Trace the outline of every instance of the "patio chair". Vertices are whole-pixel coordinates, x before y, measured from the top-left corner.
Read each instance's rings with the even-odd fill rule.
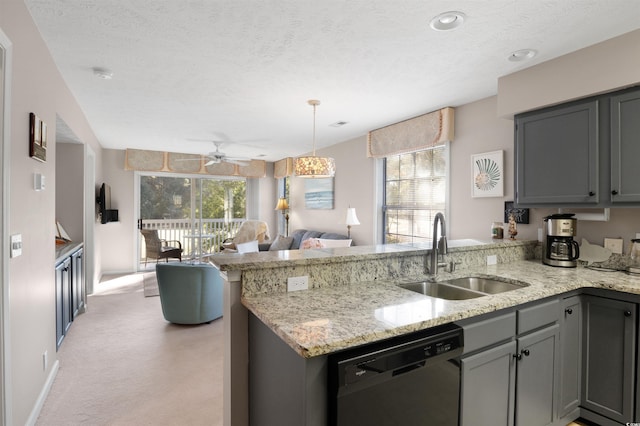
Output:
[[[157,230],[152,230],[144,229],[140,231],[144,237],[146,249],[145,260],[145,268],[147,263],[148,259],[155,259],[156,263],[161,259],[165,259],[167,263],[169,258],[176,258],[181,262],[182,247],[180,241],[174,240],[164,240],[159,238]],[[175,243],[170,246],[169,243]]]

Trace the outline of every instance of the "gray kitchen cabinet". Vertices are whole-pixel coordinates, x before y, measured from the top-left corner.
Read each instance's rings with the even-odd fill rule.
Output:
[[[571,203],[596,205],[599,201],[598,187],[599,183],[598,166],[599,147],[598,128],[598,100],[588,100],[523,114],[516,117],[515,124],[515,161],[516,167],[515,198],[518,205],[547,205]]]
[[[510,313],[485,319],[460,321],[465,333],[465,353],[461,359],[461,426],[533,425],[538,426],[557,424],[557,408],[559,364],[559,299],[553,299],[529,305]],[[486,338],[485,348],[480,348],[478,343],[482,337]]]
[[[514,355],[516,351],[516,341],[510,341],[496,347],[462,358],[461,363],[461,395],[460,426],[499,425],[512,426],[514,422],[514,409],[516,366]]]
[[[575,206],[590,207],[635,206],[640,202],[640,182],[637,178],[636,160],[640,155],[640,122],[637,118],[640,113],[640,89],[636,87],[517,115],[515,119],[515,201],[519,206]]]
[[[640,179],[638,179],[638,159],[640,159],[640,89],[630,92],[611,97],[610,103],[611,125],[611,199],[613,204],[624,202],[640,202]]]
[[[581,296],[572,296],[562,300],[562,310],[560,320],[560,362],[559,395],[559,417],[571,420],[578,417],[581,398],[582,356],[582,317]]]
[[[635,303],[587,295],[583,301],[583,350],[584,356],[582,390],[582,416],[590,420],[589,411],[623,424],[634,420],[634,396],[636,344],[636,327],[637,307]]]
[[[520,426],[540,426],[553,424],[556,417],[554,409],[556,405],[555,401],[557,396],[556,387],[558,373],[559,343],[559,324],[554,325],[531,333],[517,339],[517,352],[515,356],[517,360],[516,372],[516,399],[515,408],[516,418],[515,425]]]

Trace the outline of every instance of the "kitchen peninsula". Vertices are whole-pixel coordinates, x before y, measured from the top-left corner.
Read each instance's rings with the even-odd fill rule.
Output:
[[[584,289],[604,289],[632,295],[640,294],[640,278],[618,273],[609,274],[584,268],[566,269],[548,267],[534,260],[537,243],[528,241],[483,242],[467,240],[451,243],[446,261],[457,265],[457,271],[439,273],[438,280],[473,275],[496,276],[506,280],[525,282],[530,285],[513,291],[467,300],[452,301],[432,298],[400,288],[396,283],[425,279],[427,254],[431,251],[425,246],[391,245],[337,249],[221,256],[214,258],[225,280],[225,424],[248,424],[248,385],[249,320],[256,327],[264,327],[275,335],[294,352],[301,362],[321,362],[326,355],[336,351],[453,322],[461,323],[493,313],[517,308],[541,300],[549,300]],[[310,290],[286,293],[286,277],[309,275]],[[488,256],[495,256],[496,265],[486,266]]]

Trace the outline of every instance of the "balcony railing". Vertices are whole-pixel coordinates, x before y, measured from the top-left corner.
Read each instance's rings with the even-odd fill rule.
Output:
[[[234,219],[230,221],[222,219],[204,219],[194,222],[189,219],[146,219],[142,221],[142,229],[157,229],[159,238],[165,240],[177,240],[182,244],[183,252],[183,256],[187,257],[219,252],[222,242],[226,239],[234,236],[240,226],[246,219]],[[145,255],[144,239],[141,237],[141,249],[140,258],[143,259]]]

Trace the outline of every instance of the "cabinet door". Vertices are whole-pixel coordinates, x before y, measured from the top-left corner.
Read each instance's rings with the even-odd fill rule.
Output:
[[[56,266],[55,273],[56,299],[56,349],[58,349],[71,322],[71,316],[69,301],[70,287],[70,260],[66,259],[65,261],[60,263]]]
[[[557,394],[556,388],[559,358],[558,344],[559,340],[559,326],[557,324],[518,338],[518,352],[516,390],[516,426],[542,426],[552,424],[555,419],[555,410]]]
[[[79,249],[71,255],[71,268],[72,272],[71,277],[71,299],[72,317],[74,320],[84,305],[84,283],[83,260],[83,249]]]
[[[582,403],[583,407],[623,424],[633,418],[635,363],[636,304],[592,296],[585,296],[583,306],[584,355],[585,359],[583,376]]]
[[[599,143],[598,138],[598,100],[590,100],[521,115],[516,117],[515,123],[516,183],[516,202],[521,205],[564,205],[568,203],[590,205],[598,204],[600,198],[598,192],[599,185],[598,170]]]
[[[514,418],[515,353],[517,344],[513,341],[462,359],[461,364],[461,381],[460,426],[492,426],[513,425]]]
[[[560,322],[560,363],[559,386],[559,418],[569,415],[573,411],[578,409],[580,401],[582,366],[582,325],[581,296],[574,296],[564,299],[562,302],[563,311]]]
[[[632,92],[612,97],[610,101],[611,115],[611,196],[612,203],[629,202],[640,202],[640,179],[638,179],[638,159],[640,159],[640,89]]]

